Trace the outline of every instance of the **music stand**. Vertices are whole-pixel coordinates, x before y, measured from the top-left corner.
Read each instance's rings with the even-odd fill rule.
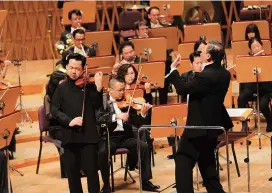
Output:
[[[189,55],[194,51],[194,46],[195,42],[185,42],[187,43],[182,43],[178,45],[178,52],[180,55],[182,60],[183,59],[189,59]]]
[[[85,35],[85,44],[89,46],[90,45],[95,42],[98,44],[98,48],[96,50],[96,56],[104,56],[111,55],[112,49],[113,35],[112,31],[99,31],[95,32],[86,32]]]
[[[19,96],[21,91],[21,87],[17,86],[15,87],[8,87],[7,89],[3,90],[0,89],[0,101],[3,101],[5,105],[5,108],[3,112],[2,116],[13,113]],[[0,116],[1,118],[1,114]]]
[[[260,104],[259,97],[259,83],[262,82],[271,81],[271,75],[268,73],[272,71],[271,70],[270,64],[272,60],[272,56],[271,55],[268,55],[264,56],[257,56],[253,57],[251,56],[237,57],[236,60],[236,71],[238,75],[237,78],[237,82],[242,83],[252,82],[256,82],[257,86],[257,108],[258,128],[258,133],[255,134],[258,135],[259,139],[259,149],[263,148],[262,147],[261,142],[261,136],[263,136],[270,137],[260,132],[260,111],[259,102]]]
[[[220,42],[222,42],[221,31],[221,26],[217,23],[210,23],[206,24],[190,25],[184,25],[184,42],[194,42],[198,40],[199,40],[200,36],[205,36],[207,40],[207,41],[212,40],[217,40]]]
[[[150,50],[150,53],[147,54],[147,57],[148,61],[166,61],[166,55],[167,41],[165,37],[160,37],[158,38],[147,38],[137,39],[137,38],[130,40],[133,44],[134,44],[135,48],[136,55],[140,55],[146,52],[146,50]]]
[[[187,114],[188,108],[187,104],[172,104],[170,105],[162,105],[154,106],[152,110],[151,125],[170,125],[174,126],[181,125],[185,125],[186,121]],[[152,138],[156,138],[169,137],[170,135],[174,135],[175,137],[175,144],[176,150],[174,151],[177,151],[178,144],[178,140],[177,136],[181,136],[183,132],[183,129],[171,128],[165,128],[161,129],[157,128],[151,128],[151,134]],[[176,182],[159,191],[162,192],[171,187],[175,186]],[[198,167],[196,167],[197,173],[196,177],[197,179],[197,190],[199,189],[198,178]]]
[[[108,88],[108,86],[110,78],[110,74],[112,71],[112,67],[100,67],[98,68],[88,68],[88,73],[94,73],[94,74],[100,71],[103,73],[108,73],[108,75],[103,75],[103,83],[102,81],[103,88]]]
[[[69,11],[73,10],[74,9],[79,9],[82,13],[83,17],[82,18],[82,23],[94,23],[95,21],[96,5],[96,1],[91,1],[85,2],[87,1],[82,2],[83,1],[79,2],[65,2],[63,6],[63,24],[65,25],[69,25],[70,23],[70,19],[69,21],[68,15]]]
[[[167,40],[167,49],[171,49],[176,50],[178,49],[178,41],[179,43],[178,36],[178,29],[175,27],[161,27],[163,28],[159,28],[149,29],[149,36],[152,37],[165,37]]]
[[[10,143],[16,127],[16,123],[20,120],[20,115],[19,111],[16,111],[16,112],[4,116],[0,118],[0,149],[5,149],[6,158],[7,162],[7,171],[8,189],[8,193],[11,193],[11,184],[9,174],[9,157],[8,146]],[[13,167],[12,169],[16,171]]]
[[[164,88],[164,84],[165,78],[164,79],[165,71],[165,62],[145,62],[147,63],[138,64],[134,64],[134,65],[139,72],[139,67],[141,64],[142,68],[140,78],[146,79],[145,78],[151,81],[151,83],[155,85],[155,87],[153,87],[155,90],[155,104],[157,104],[158,94],[158,89],[160,88]],[[154,70],[155,69],[157,70]]]
[[[88,66],[88,68],[92,68],[105,67],[110,67],[112,68],[115,63],[115,56],[110,55],[108,56],[102,56],[92,57],[86,58],[86,62]]]

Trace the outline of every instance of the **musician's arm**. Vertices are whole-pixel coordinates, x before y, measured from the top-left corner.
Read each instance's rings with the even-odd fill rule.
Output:
[[[205,92],[210,90],[211,89],[211,85],[209,84],[210,80],[209,74],[205,73],[199,73],[195,76],[193,80],[188,82],[183,78],[181,78],[177,70],[173,70],[167,77],[167,78],[175,87],[177,94],[182,95],[182,93],[192,94],[194,93]]]
[[[61,111],[61,102],[63,101],[62,92],[61,94],[62,90],[60,89],[62,89],[61,85],[59,86],[58,86],[53,96],[51,109],[51,113],[54,118],[58,121],[59,121],[59,123],[65,127],[69,127],[69,125],[72,120],[73,119]]]

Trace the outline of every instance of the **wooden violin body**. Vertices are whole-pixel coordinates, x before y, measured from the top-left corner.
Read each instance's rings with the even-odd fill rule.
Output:
[[[137,111],[140,111],[142,109],[143,105],[144,104],[146,103],[145,99],[143,97],[139,97],[133,98],[132,97],[129,93],[125,93],[124,98],[122,101],[117,102],[117,104],[120,109],[124,109],[128,108],[131,103],[131,107]]]

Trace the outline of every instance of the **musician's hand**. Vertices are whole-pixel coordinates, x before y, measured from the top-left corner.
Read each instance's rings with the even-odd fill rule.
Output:
[[[174,68],[178,68],[178,67],[180,64],[181,60],[181,56],[179,54],[174,62],[173,60],[173,63],[171,65],[171,69]]]
[[[151,83],[145,83],[145,85],[144,86],[147,94],[151,93]]]
[[[126,121],[128,120],[129,116],[127,113],[118,113],[117,115],[116,113],[116,118],[121,120]]]
[[[82,126],[83,122],[83,121],[82,117],[75,117],[69,124],[70,127],[78,126]]]
[[[97,72],[94,77],[96,86],[97,87],[97,91],[100,92],[102,90],[103,86],[103,73],[101,72]]]
[[[141,111],[141,113],[143,116],[147,116],[146,115],[148,111],[148,110],[152,108],[152,105],[148,104],[150,103],[145,103],[145,105],[144,103]]]

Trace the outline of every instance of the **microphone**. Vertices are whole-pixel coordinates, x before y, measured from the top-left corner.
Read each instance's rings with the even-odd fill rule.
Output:
[[[4,110],[5,106],[5,102],[1,100],[0,101],[0,110]]]
[[[7,138],[11,135],[10,134],[9,130],[5,129],[2,134],[2,138],[5,139],[9,139]]]

